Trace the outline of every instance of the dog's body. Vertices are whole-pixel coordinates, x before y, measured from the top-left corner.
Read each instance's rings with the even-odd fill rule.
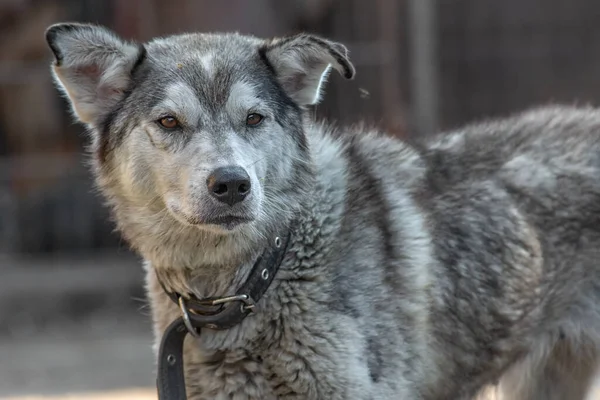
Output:
[[[161,39],[142,46],[124,42],[103,28],[84,25],[55,25],[46,34],[56,57],[55,77],[72,102],[75,113],[93,132],[94,165],[99,185],[114,210],[119,229],[147,261],[148,285],[157,339],[181,311],[166,296],[157,279],[169,289],[202,297],[230,295],[242,284],[256,258],[272,239],[275,231],[294,222],[293,234],[285,259],[255,314],[227,331],[203,330],[199,339],[188,337],[185,351],[187,392],[190,399],[471,399],[489,385],[496,385],[506,400],[553,399],[583,400],[596,370],[600,326],[600,110],[551,107],[409,143],[357,128],[344,133],[307,121],[302,108],[317,101],[330,64],[349,79],[355,73],[341,45],[307,35],[268,42],[238,35],[187,35]],[[214,190],[215,168],[236,165],[243,186]]]

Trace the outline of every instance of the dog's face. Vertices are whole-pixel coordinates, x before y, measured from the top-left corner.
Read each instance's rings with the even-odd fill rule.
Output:
[[[266,41],[252,37],[233,34],[218,35],[194,34],[167,37],[142,45],[124,41],[103,27],[80,24],[57,24],[47,30],[47,41],[55,56],[53,68],[55,79],[70,100],[75,116],[90,127],[94,137],[93,149],[100,182],[107,195],[129,203],[131,207],[161,207],[180,224],[223,233],[254,224],[268,224],[292,209],[310,168],[303,125],[303,107],[319,102],[324,81],[331,66],[348,78],[353,78],[354,70],[342,45],[308,35]]]

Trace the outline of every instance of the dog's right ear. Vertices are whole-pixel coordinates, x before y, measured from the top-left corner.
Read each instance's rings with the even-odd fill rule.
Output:
[[[56,82],[69,99],[74,113],[80,121],[90,124],[98,123],[123,97],[125,91],[132,85],[131,73],[134,68],[141,60],[145,51],[143,46],[127,42],[121,39],[115,34],[106,28],[90,24],[66,23],[60,23],[50,26],[46,31],[46,40],[54,55],[53,74]]]

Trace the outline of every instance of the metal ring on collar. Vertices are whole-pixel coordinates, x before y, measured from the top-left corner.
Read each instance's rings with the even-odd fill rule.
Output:
[[[178,298],[178,302],[180,309],[182,313],[183,321],[189,333],[193,335],[195,337],[199,339],[200,335],[198,331],[192,324],[190,319],[188,310],[186,305],[183,296],[179,296]]]

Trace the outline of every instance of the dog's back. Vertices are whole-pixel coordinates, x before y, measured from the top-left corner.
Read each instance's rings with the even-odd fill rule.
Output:
[[[316,160],[323,182],[345,202],[337,209],[328,201],[316,206],[320,213],[329,214],[329,228],[337,234],[324,272],[332,280],[335,294],[334,308],[361,321],[358,328],[367,331],[367,360],[373,379],[389,386],[398,374],[420,382],[418,395],[434,399],[469,399],[485,384],[498,383],[496,390],[505,400],[546,399],[584,399],[597,367],[596,350],[599,342],[600,245],[600,110],[554,106],[536,109],[507,118],[483,122],[407,144],[381,135],[365,133],[343,134],[333,145],[322,131],[316,132]],[[331,156],[335,148],[344,163]],[[336,172],[345,172],[345,179],[336,178]]]
[[[438,294],[443,293],[433,320],[445,347],[442,351],[455,352],[456,383],[466,371],[478,372],[483,379],[499,379],[507,365],[514,365],[499,382],[504,399],[583,399],[597,368],[597,347],[600,343],[600,190],[600,111],[591,108],[547,107],[526,112],[507,119],[478,124],[435,138],[423,146],[423,156],[427,163],[426,187],[420,197],[430,216],[441,279]],[[479,385],[476,378],[460,390],[469,394],[471,384]]]

